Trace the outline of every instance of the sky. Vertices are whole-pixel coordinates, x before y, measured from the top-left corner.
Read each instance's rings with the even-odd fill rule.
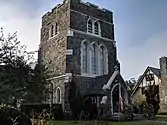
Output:
[[[167,56],[167,4],[167,0],[114,0],[82,0],[85,2],[89,1],[90,2],[98,5],[102,8],[106,8],[114,12],[114,16],[115,34],[117,45],[117,52],[118,58],[121,64],[121,73],[124,79],[137,78],[143,73],[147,66],[159,67],[159,58],[163,56]],[[41,19],[42,15],[49,11],[57,4],[62,2],[62,0],[0,0],[0,27],[3,27],[5,34],[13,33],[17,30],[19,39],[23,44],[27,46],[28,51],[33,51],[37,50],[40,42],[40,37]]]

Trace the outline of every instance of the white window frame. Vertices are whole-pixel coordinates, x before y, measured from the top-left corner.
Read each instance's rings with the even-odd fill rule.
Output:
[[[58,35],[59,33],[59,27],[57,22],[55,22],[54,28],[55,32],[54,30],[54,35]],[[56,31],[57,29],[57,33]]]
[[[57,22],[53,23],[49,26],[49,39],[50,39],[58,35],[59,33],[59,26]],[[53,36],[52,33],[52,25],[53,27]],[[57,34],[56,31],[56,26],[57,28]]]
[[[83,42],[82,40],[81,47],[81,73],[84,75],[89,74],[89,54],[90,56],[89,51],[89,44],[85,39]],[[88,71],[84,72],[83,65],[83,47],[86,42],[87,46],[86,44],[87,49],[86,47],[87,52],[86,57],[86,66],[87,64],[86,68],[88,68],[86,70]]]
[[[87,24],[87,33],[90,33],[92,34],[94,32],[93,29],[94,31],[93,27],[94,23],[93,23],[92,19],[88,19]],[[89,21],[91,24],[91,32],[90,32],[89,27]]]
[[[102,60],[99,59],[99,71],[100,75],[103,75],[108,74],[108,51],[105,45],[101,44],[99,47],[100,51],[99,52],[99,56],[102,50],[101,51],[101,47],[104,47],[104,74],[101,73],[101,62],[100,61]],[[100,56],[100,58],[101,58],[101,57]]]
[[[91,45],[87,40],[83,40],[85,41],[82,41],[81,46],[81,74],[82,76],[93,77],[100,76],[108,74],[108,51],[106,46],[102,44],[98,45],[96,42],[92,42]],[[87,61],[87,72],[84,72],[83,69],[83,44],[86,43],[87,45],[87,57],[86,55]],[[95,45],[96,50],[95,56],[96,62],[95,60],[96,69],[96,73],[93,72],[92,65],[92,53],[93,45]],[[104,49],[104,73],[101,73],[101,69],[100,56],[101,49],[102,45]]]
[[[99,20],[94,20],[96,19],[89,18],[87,22],[87,33],[92,34],[96,36],[101,36],[101,26]],[[89,32],[89,21],[93,22],[92,23],[92,32]],[[98,34],[95,34],[95,23],[99,24],[98,25]]]
[[[55,25],[51,24],[49,30],[49,38],[52,38],[54,35],[54,26]],[[52,31],[53,31],[53,32],[52,33]]]
[[[99,68],[98,64],[99,65],[98,61],[99,63],[98,50],[99,52],[98,46],[94,41],[92,44],[91,42],[91,46],[90,49],[91,49],[90,53],[91,51],[90,56],[90,63],[91,61],[90,65],[90,69],[91,73],[90,71],[91,75],[98,75],[99,74],[99,70],[98,66]],[[92,64],[92,55],[93,45],[95,45],[95,65],[96,69],[95,73],[93,73]]]
[[[97,35],[101,36],[101,31],[100,22],[98,21],[94,21],[94,26],[93,31],[94,29],[94,34]],[[96,31],[95,26],[96,22],[98,26],[97,29],[98,27],[98,34],[95,33],[95,29]]]
[[[105,56],[104,58],[105,53],[104,50],[105,52],[104,47],[102,45],[100,48],[100,53],[99,51],[100,55],[100,60],[99,58],[100,62],[100,74],[103,75],[105,74]],[[103,47],[103,49],[101,48],[102,47]]]

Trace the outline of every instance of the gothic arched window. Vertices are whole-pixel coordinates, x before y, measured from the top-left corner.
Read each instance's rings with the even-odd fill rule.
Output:
[[[57,99],[57,103],[61,103],[61,92],[60,88],[57,88],[56,93],[57,97],[56,95]]]
[[[97,74],[97,58],[98,60],[97,51],[97,47],[94,43],[92,46],[91,53],[91,69],[92,67],[91,71],[92,69],[92,74]]]
[[[107,64],[108,66],[107,61],[107,52],[106,48],[102,45],[101,47],[100,45],[100,74],[103,75],[107,73]]]
[[[82,45],[82,56],[81,54],[82,58],[82,69],[83,73],[88,73],[88,45],[85,41]]]
[[[105,71],[105,61],[104,48],[102,45],[100,48],[100,74],[103,75],[104,75]]]

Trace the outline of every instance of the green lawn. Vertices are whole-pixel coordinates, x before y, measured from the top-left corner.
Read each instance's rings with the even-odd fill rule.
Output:
[[[71,122],[69,121],[60,121],[62,122],[58,121],[54,121],[52,125],[167,125],[167,123],[158,122],[146,121],[131,122],[108,122],[104,123],[103,121],[103,123],[101,122],[97,123],[93,122],[95,123],[91,122],[88,122],[76,123],[72,121]]]
[[[85,122],[87,121],[81,123],[81,122],[74,123],[76,122],[72,121],[55,121],[51,122],[52,124],[53,125],[167,125],[167,115],[157,115],[156,117],[156,121],[143,121],[127,122],[108,122],[110,121],[106,122],[100,122],[96,123],[98,122],[89,121]],[[166,124],[165,122],[166,120]]]
[[[167,115],[158,115],[156,116],[157,120],[162,121],[167,121]]]

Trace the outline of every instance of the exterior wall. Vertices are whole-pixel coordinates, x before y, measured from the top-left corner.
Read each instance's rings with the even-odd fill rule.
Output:
[[[42,53],[44,62],[48,66],[50,71],[52,72],[54,76],[63,75],[65,74],[66,66],[66,57],[67,45],[66,43],[67,39],[66,34],[67,36],[67,29],[69,26],[69,8],[68,4],[65,4],[61,6],[61,7],[53,9],[52,12],[47,15],[44,15],[42,19],[41,38],[41,42],[40,46],[42,49]],[[49,38],[49,31],[50,27],[53,22],[57,22],[59,28],[58,29],[59,34],[51,38]]]
[[[159,89],[160,95],[160,112],[167,112],[167,90],[166,92],[167,88],[167,57],[162,57],[161,59],[160,57],[160,62],[161,76],[161,83],[159,87],[160,91]]]
[[[72,58],[75,60],[76,72],[79,74],[81,74],[81,66],[80,68],[81,64],[81,42],[84,40],[86,40],[91,43],[90,44],[94,42],[98,44],[96,45],[104,44],[107,48],[109,57],[108,55],[108,72],[109,74],[113,73],[114,69],[114,67],[117,63],[116,58],[117,58],[116,53],[116,48],[113,44],[113,42],[101,39],[102,38],[97,38],[90,35],[81,33],[76,31],[76,33],[74,30],[74,36],[70,37],[68,37],[68,44],[67,42],[68,49],[73,49],[73,54]],[[71,70],[67,68],[67,71]],[[69,67],[70,69],[70,66]]]
[[[57,89],[59,88],[61,93],[60,97],[60,101],[62,105],[63,109],[64,107],[64,103],[65,95],[64,91],[65,93],[65,88],[64,84],[61,84],[65,82],[65,77],[64,77],[57,79],[53,79],[53,100],[52,100],[54,104],[58,103],[57,100]]]
[[[146,101],[146,99],[145,95],[142,95],[142,93],[141,88],[138,88],[138,89],[134,95],[132,97],[132,103],[136,105],[138,105],[142,104],[143,101]]]
[[[98,45],[102,44],[106,46],[108,51],[108,74],[112,74],[114,71],[114,66],[117,65],[117,56],[115,43],[114,38],[114,30],[113,17],[112,12],[106,11],[99,9],[96,7],[89,4],[89,5],[84,3],[79,0],[71,0],[70,3],[70,25],[69,32],[71,33],[67,38],[67,49],[69,50],[73,50],[73,54],[72,55],[67,57],[66,67],[66,71],[68,74],[71,70],[71,68],[75,68],[75,73],[79,75],[78,79],[79,87],[83,95],[86,91],[92,84],[96,77],[92,75],[82,75],[81,68],[81,42],[85,40],[89,42],[90,44],[94,42]],[[99,21],[100,23],[101,35],[98,35],[87,33],[87,22],[89,18],[92,18]],[[74,67],[72,67],[72,62],[74,65]]]
[[[161,79],[155,75],[154,76],[155,80],[155,84],[158,85],[161,83]]]
[[[51,12],[46,13],[42,18],[41,38],[39,53],[39,61],[46,65],[52,76],[55,77],[65,75],[66,71],[66,62],[67,42],[67,30],[70,24],[70,15],[69,6],[70,8],[69,1],[68,3],[60,5],[58,5],[54,8],[53,8]],[[64,102],[65,96],[64,98],[65,89],[64,85],[65,81],[65,78],[64,77],[60,79],[53,79],[52,81],[54,85],[53,98],[53,103],[57,103],[56,100],[56,91],[57,87],[59,87],[61,92],[61,102],[64,108]],[[51,37],[49,35],[50,29],[52,24],[54,24],[57,23],[58,25],[58,34]]]
[[[78,82],[78,87],[80,90],[80,91],[83,95],[87,94],[86,91],[87,93],[87,89],[91,89],[89,88],[91,87],[93,83],[96,78],[87,77],[81,76],[77,78]],[[98,83],[97,82],[97,84],[98,84]]]
[[[161,82],[160,78],[158,77],[151,71],[148,71],[147,75],[148,73],[149,75],[149,72],[152,74],[154,74],[155,85],[159,85]],[[146,79],[145,76],[142,82],[139,87],[146,87],[148,83],[147,81],[146,83]]]
[[[89,18],[94,18],[90,15],[94,15],[90,13],[94,13],[91,11],[89,14],[85,13],[84,14],[80,12],[73,10],[71,10],[71,15],[70,13],[71,19],[70,17],[71,21],[70,26],[71,29],[75,29],[83,32],[87,32],[87,25],[86,25]],[[99,20],[101,27],[101,37],[107,38],[113,40],[114,40],[114,24],[110,22],[107,22],[99,18],[94,20]]]
[[[105,9],[101,9],[96,5],[88,3],[85,3],[80,0],[71,0],[71,4],[70,6],[71,10],[75,10],[81,13],[88,15],[92,17],[99,18],[97,19],[103,20],[107,22],[113,23],[113,18],[112,14],[114,14],[110,11]]]
[[[90,5],[84,3],[79,0],[71,0],[70,3],[70,29],[73,30],[73,35],[68,37],[68,41],[67,45],[68,49],[73,49],[73,57],[71,57],[75,60],[76,68],[76,72],[79,74],[81,74],[81,61],[80,63],[81,58],[80,53],[81,55],[81,42],[84,40],[86,40],[91,43],[94,42],[98,44],[99,45],[102,43],[106,46],[109,51],[108,54],[109,55],[108,58],[108,69],[109,73],[112,73],[113,72],[113,68],[116,63],[116,49],[114,39],[114,32],[113,17],[112,12],[102,11],[101,9],[97,9],[98,7]],[[100,21],[101,31],[101,36],[99,36],[92,34],[87,34],[87,22],[90,17]],[[67,68],[67,72],[68,71],[70,70]],[[69,67],[71,66],[66,65]]]

